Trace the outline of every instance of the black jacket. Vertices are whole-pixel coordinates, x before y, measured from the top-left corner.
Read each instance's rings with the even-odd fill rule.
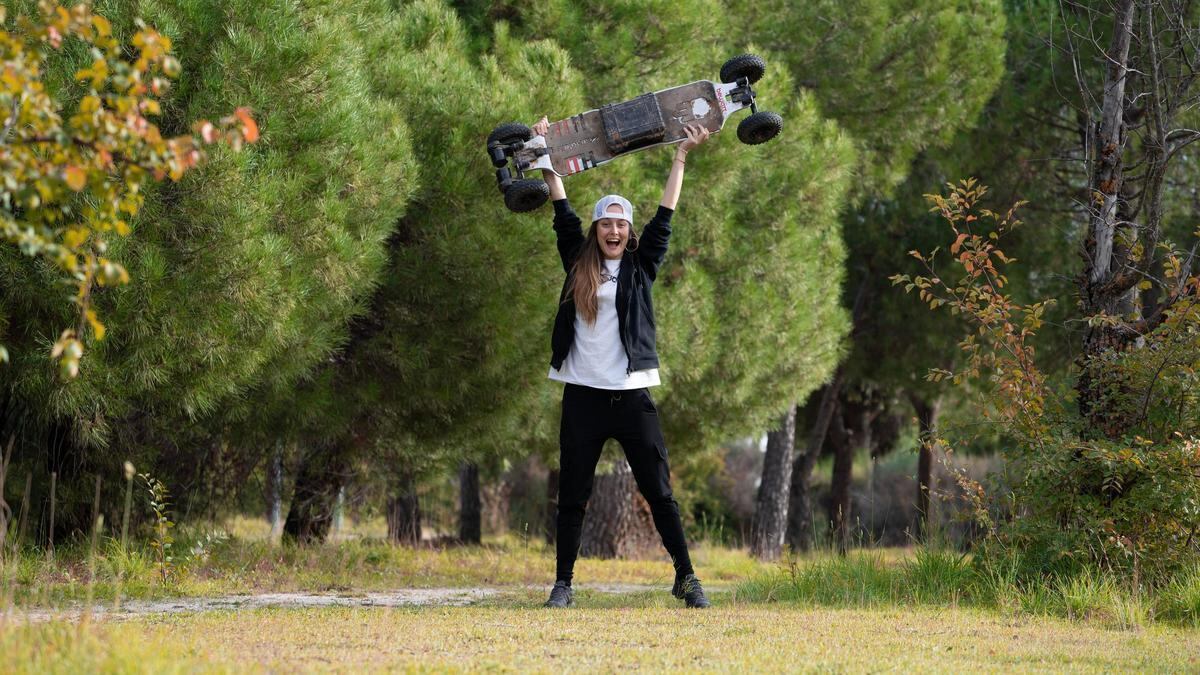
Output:
[[[616,301],[620,334],[628,360],[627,373],[660,366],[656,350],[656,332],[651,293],[651,289],[667,250],[671,231],[670,222],[674,211],[660,205],[656,214],[644,228],[635,251],[625,251],[618,275]],[[563,286],[552,335],[552,367],[560,369],[574,341],[576,311],[573,299],[569,292],[570,272],[585,237],[580,219],[571,208],[566,198],[553,202],[555,214],[553,227],[557,235],[557,245],[567,278]]]

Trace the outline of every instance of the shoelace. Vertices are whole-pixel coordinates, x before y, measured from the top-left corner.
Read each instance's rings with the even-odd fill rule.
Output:
[[[687,595],[695,590],[703,591],[702,585],[698,579],[694,577],[693,578],[681,580],[677,582],[677,587],[681,596]]]

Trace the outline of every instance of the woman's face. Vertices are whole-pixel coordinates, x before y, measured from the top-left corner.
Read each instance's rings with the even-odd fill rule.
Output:
[[[596,230],[597,242],[605,258],[612,260],[621,258],[629,238],[630,224],[625,219],[614,217],[606,217],[596,221]],[[620,214],[620,206],[613,205],[608,211]]]

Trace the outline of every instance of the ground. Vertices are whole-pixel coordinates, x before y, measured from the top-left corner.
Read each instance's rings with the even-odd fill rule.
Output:
[[[417,670],[608,671],[635,667],[658,671],[805,671],[1070,672],[1195,671],[1200,668],[1200,633],[1158,626],[1130,633],[1053,619],[1007,617],[974,610],[885,609],[863,610],[745,605],[718,596],[716,608],[706,611],[684,610],[663,593],[614,596],[584,593],[577,608],[551,610],[538,607],[540,592],[474,607],[261,609],[144,616],[121,622],[90,623],[84,640],[76,640],[77,624],[10,625],[2,630],[3,671],[310,671]]]
[[[812,671],[1055,672],[1200,671],[1200,631],[1195,620],[1165,620],[1153,599],[1123,595],[1100,583],[1064,585],[1024,592],[999,584],[982,588],[959,553],[900,549],[861,551],[844,558],[825,553],[773,563],[755,562],[745,551],[704,544],[695,547],[696,566],[715,604],[711,610],[689,610],[669,595],[670,567],[663,556],[631,561],[580,560],[575,606],[562,611],[542,608],[553,574],[553,548],[521,538],[492,541],[482,547],[404,549],[365,537],[320,547],[281,547],[236,534],[180,560],[163,583],[160,569],[141,553],[124,554],[115,545],[98,551],[90,564],[84,551],[29,555],[7,562],[0,597],[0,672],[261,672],[399,670],[609,671],[634,667],[654,671]]]

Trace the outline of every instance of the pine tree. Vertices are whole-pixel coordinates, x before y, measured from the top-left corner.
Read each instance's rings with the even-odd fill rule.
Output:
[[[463,457],[528,455],[532,442],[547,442],[553,425],[542,412],[550,403],[543,388],[549,316],[560,283],[548,219],[508,213],[495,186],[483,142],[495,124],[513,120],[531,121],[555,99],[581,106],[579,75],[569,66],[567,55],[552,43],[511,39],[501,26],[489,51],[476,55],[455,13],[440,2],[426,0],[395,10],[378,7],[373,15],[381,30],[359,36],[371,61],[373,82],[382,97],[403,104],[420,160],[420,187],[391,240],[389,265],[367,315],[355,322],[346,352],[315,381],[327,406],[303,425],[339,430],[338,451],[362,456],[400,490],[414,479],[454,468]]]
[[[228,109],[232,101],[252,108],[260,123],[263,141],[240,154],[214,152],[209,164],[180,182],[151,192],[131,238],[113,245],[113,255],[124,261],[133,279],[129,286],[105,291],[94,301],[116,328],[104,342],[89,346],[81,379],[65,384],[48,375],[37,349],[21,349],[11,368],[0,372],[8,406],[3,421],[10,430],[21,429],[25,446],[60,444],[52,462],[66,462],[74,473],[102,472],[127,457],[163,473],[175,493],[184,495],[202,479],[209,464],[197,459],[225,444],[218,437],[228,425],[257,416],[264,407],[257,391],[286,391],[345,341],[347,320],[363,311],[387,260],[386,241],[413,188],[413,157],[406,126],[396,105],[375,96],[346,14],[282,2],[180,2],[154,4],[111,3],[115,30],[129,30],[136,10],[174,40],[185,74],[164,107],[165,126]],[[44,271],[26,263],[5,260],[5,284],[0,292],[13,344],[37,345],[62,317],[36,290]]]

